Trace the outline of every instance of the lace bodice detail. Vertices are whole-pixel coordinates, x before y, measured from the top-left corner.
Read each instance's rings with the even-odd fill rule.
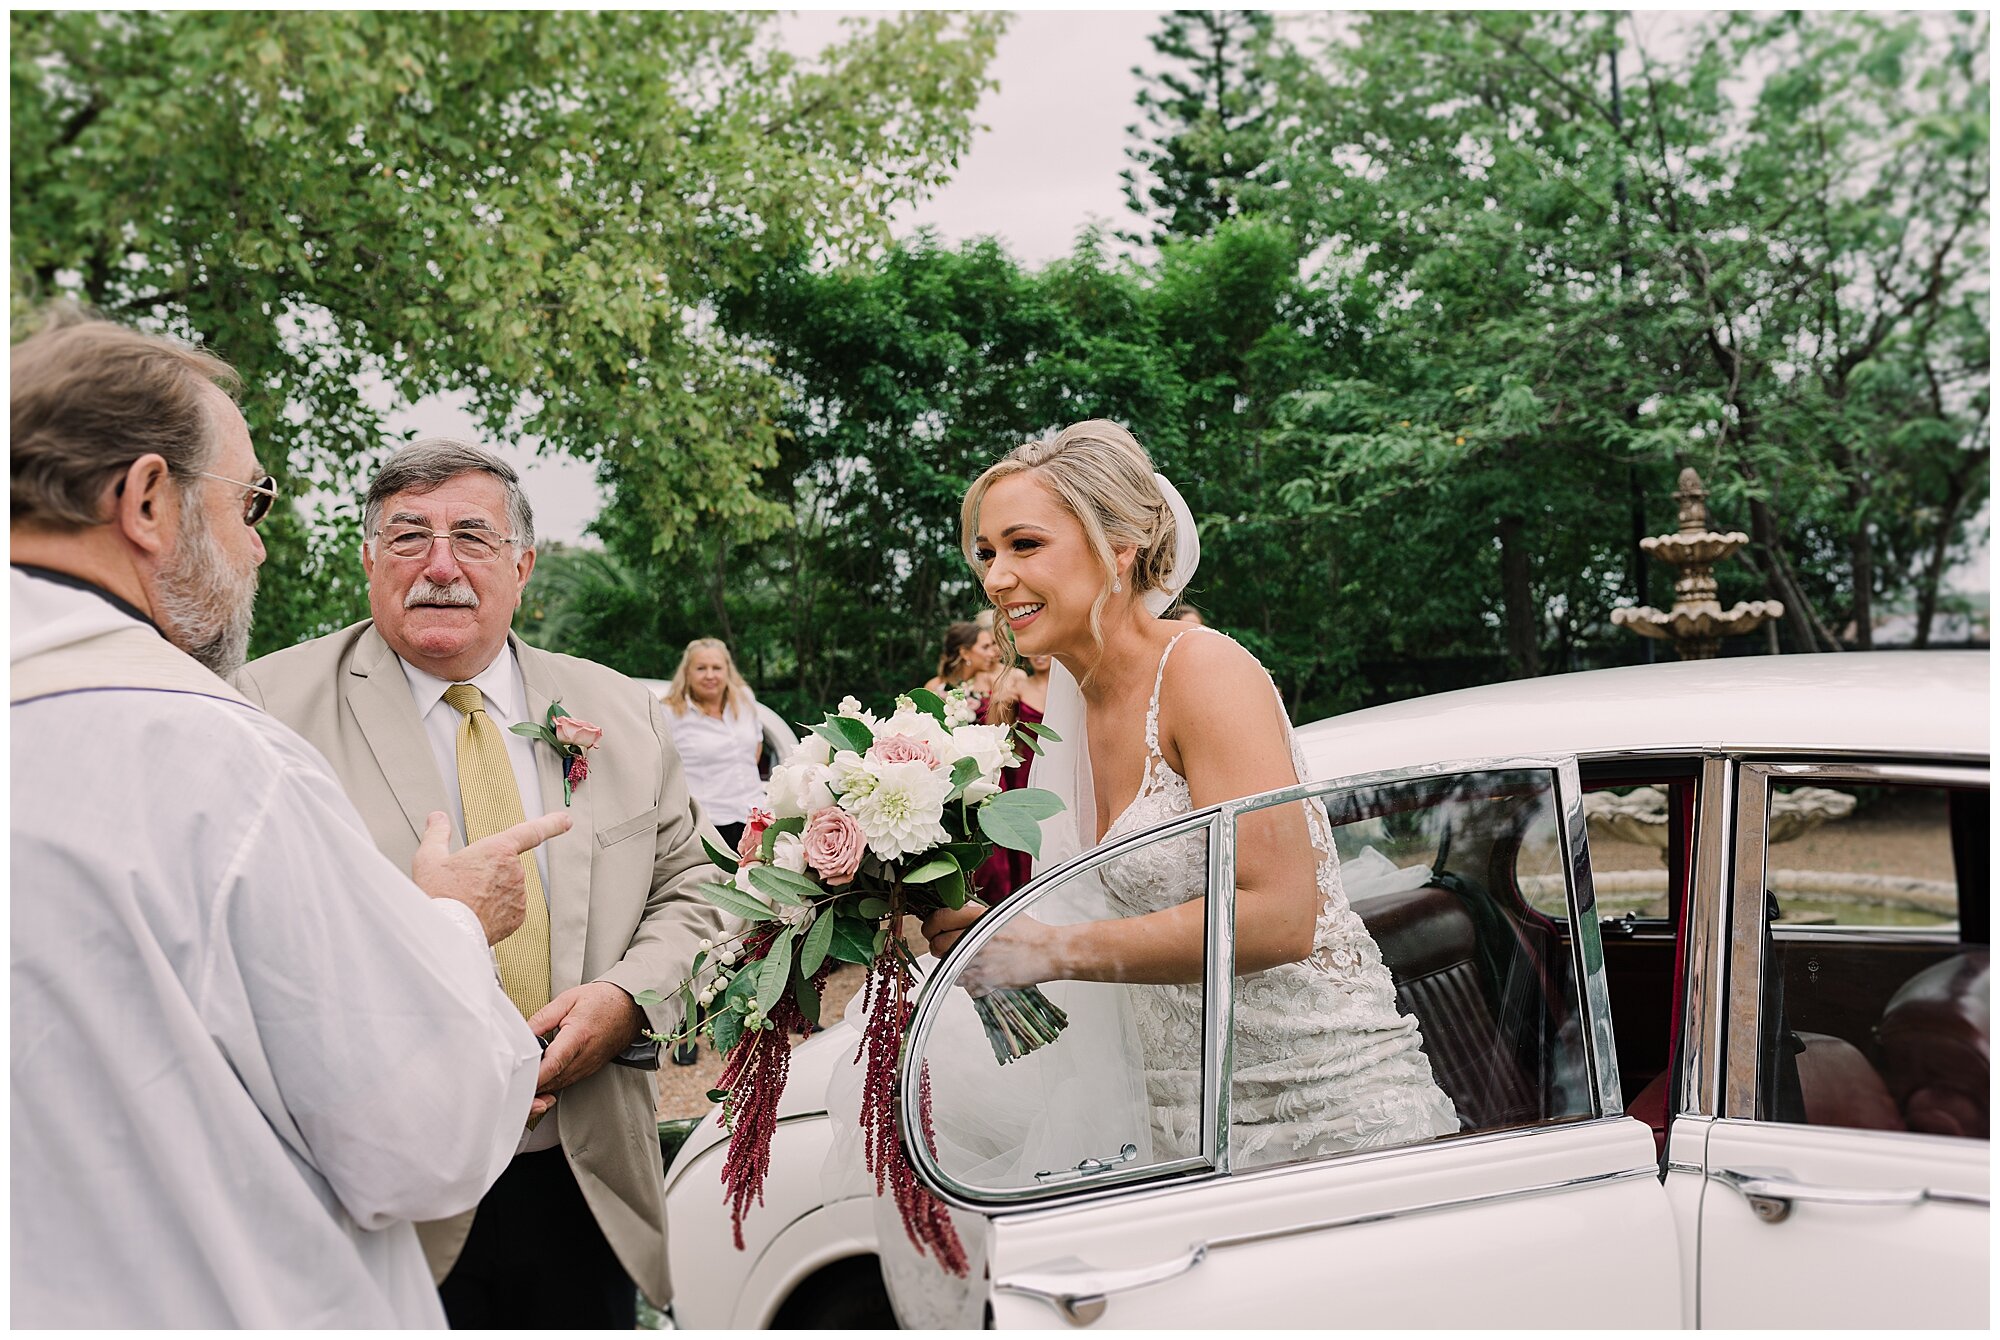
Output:
[[[1236,978],[1232,1142],[1239,1163],[1285,1160],[1334,1149],[1407,1142],[1453,1131],[1458,1126],[1450,1102],[1435,1085],[1414,1018],[1398,1013],[1393,981],[1371,936],[1344,896],[1330,824],[1323,805],[1314,799],[1303,806],[1316,864],[1318,904],[1312,952],[1306,959]],[[1203,988],[1187,984],[1134,988],[1138,1032],[1146,1049],[1156,1139],[1191,1151],[1197,1132]],[[1206,836],[1195,833],[1146,845],[1099,868],[1101,883],[1116,915],[1139,916],[1172,907],[1206,893]],[[1197,627],[1176,635],[1164,649],[1145,720],[1146,758],[1139,791],[1103,834],[1105,843],[1193,810],[1188,782],[1168,765],[1160,747],[1160,694],[1172,649],[1189,633],[1217,632]],[[1276,686],[1272,683],[1297,779],[1309,775]]]

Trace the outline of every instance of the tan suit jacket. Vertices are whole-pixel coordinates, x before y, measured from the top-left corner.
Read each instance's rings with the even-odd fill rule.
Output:
[[[551,702],[604,730],[570,806],[573,829],[546,844],[553,994],[589,981],[610,981],[634,995],[650,987],[668,996],[685,977],[700,938],[720,936],[721,915],[690,887],[715,876],[696,831],[707,827],[690,797],[661,707],[645,687],[596,663],[532,648],[511,637],[526,687],[529,719],[542,720]],[[430,811],[447,809],[447,793],[399,660],[368,620],[258,660],[241,670],[233,682],[248,698],[297,731],[325,755],[385,856],[408,870]],[[624,1066],[610,1065],[562,1092],[558,1107],[560,1139],[585,1198],[626,1271],[657,1306],[671,1298],[665,1242],[663,1178],[652,1073]],[[435,1275],[441,1281],[461,1252],[473,1217],[469,1214],[418,1227]],[[538,746],[542,798],[549,813],[563,808],[560,770],[553,750]],[[671,1000],[647,1011],[656,1031],[671,1032],[679,1023],[679,1006]]]

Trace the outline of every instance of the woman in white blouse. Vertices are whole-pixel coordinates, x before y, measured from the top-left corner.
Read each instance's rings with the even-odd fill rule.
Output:
[[[752,692],[736,668],[725,643],[713,638],[699,638],[688,644],[663,700],[690,791],[704,814],[733,849],[740,840],[752,808],[761,803],[765,789],[758,770],[763,734]]]
[[[753,696],[723,641],[700,637],[688,644],[663,700],[692,797],[732,851],[739,844],[752,808],[763,801],[764,785],[758,770],[763,734]],[[696,1045],[691,1040],[675,1048],[671,1060],[685,1066],[696,1061]]]

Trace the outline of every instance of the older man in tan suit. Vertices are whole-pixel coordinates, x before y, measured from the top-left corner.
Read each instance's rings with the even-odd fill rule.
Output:
[[[471,1215],[419,1227],[453,1327],[632,1327],[635,1283],[658,1305],[669,1301],[662,1178],[651,1073],[634,1065],[647,1021],[664,1033],[679,1025],[676,1009],[634,1003],[649,988],[667,996],[685,976],[700,939],[719,935],[720,915],[689,888],[712,874],[700,842],[701,822],[657,702],[642,685],[589,661],[537,650],[511,636],[510,625],[535,562],[531,511],[512,467],[476,446],[433,438],[402,447],[378,474],[366,498],[363,554],[373,618],[250,664],[235,679],[238,688],[325,753],[384,854],[407,868],[430,811],[446,810],[463,840],[528,815],[567,811],[574,826],[528,862],[530,919],[495,949],[505,987],[547,1046],[537,1088],[554,1105],[524,1133],[520,1152]],[[586,745],[579,766],[547,739],[510,728],[548,724],[567,717],[562,742]]]

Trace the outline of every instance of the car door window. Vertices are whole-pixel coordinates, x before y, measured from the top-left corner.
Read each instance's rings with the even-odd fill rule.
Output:
[[[1582,1121],[1616,1109],[1618,1087],[1584,847],[1581,793],[1573,772],[1539,764],[1295,788],[1196,814],[1082,857],[1002,904],[948,957],[917,1018],[912,1070],[929,1102],[919,1163],[946,1188],[972,1199],[1012,1203],[1134,1180],[1252,1169],[1480,1132]],[[1056,958],[1023,966],[1049,926],[1124,923],[1166,935],[1162,916],[1194,902],[1207,947],[1164,983],[1154,954],[1135,956],[1129,981],[1071,982]],[[1016,1058],[996,1038],[1049,1028],[1011,1023],[1022,1002],[992,988],[1031,979],[1062,1021],[1058,1036]],[[1522,871],[1561,882],[1573,933],[1528,904]],[[1186,918],[1173,938],[1188,949]]]
[[[1553,771],[1507,770],[1361,785],[1237,816],[1238,870],[1260,842],[1296,831],[1338,854],[1307,873],[1322,908],[1309,957],[1266,966],[1247,956],[1258,942],[1249,925],[1259,910],[1239,873],[1230,1093],[1231,1165],[1240,1169],[1502,1128],[1586,1118],[1596,1114],[1573,949],[1556,923],[1529,901],[1526,881],[1552,882],[1568,911],[1569,865]]]
[[[1984,861],[1962,864],[1961,853],[1985,849],[1988,820],[1984,788],[1864,783],[1836,778],[1773,781],[1766,791],[1756,1115],[1765,1121],[1988,1138],[1990,972],[1983,918],[1990,887]],[[1961,926],[1961,907],[1980,909],[1971,926]]]
[[[1055,961],[1035,958],[1042,928],[1130,923],[1206,893],[1211,825],[1181,822],[1092,853],[1011,898],[979,923],[993,938],[951,952],[941,993],[919,1023],[920,1074],[929,1094],[928,1156],[941,1180],[969,1195],[1004,1200],[1060,1193],[1182,1169],[1207,1170],[1203,1138],[1205,936],[1199,911],[1183,947],[1193,954],[1188,982],[1066,980]],[[990,984],[1042,979],[1031,995]]]

